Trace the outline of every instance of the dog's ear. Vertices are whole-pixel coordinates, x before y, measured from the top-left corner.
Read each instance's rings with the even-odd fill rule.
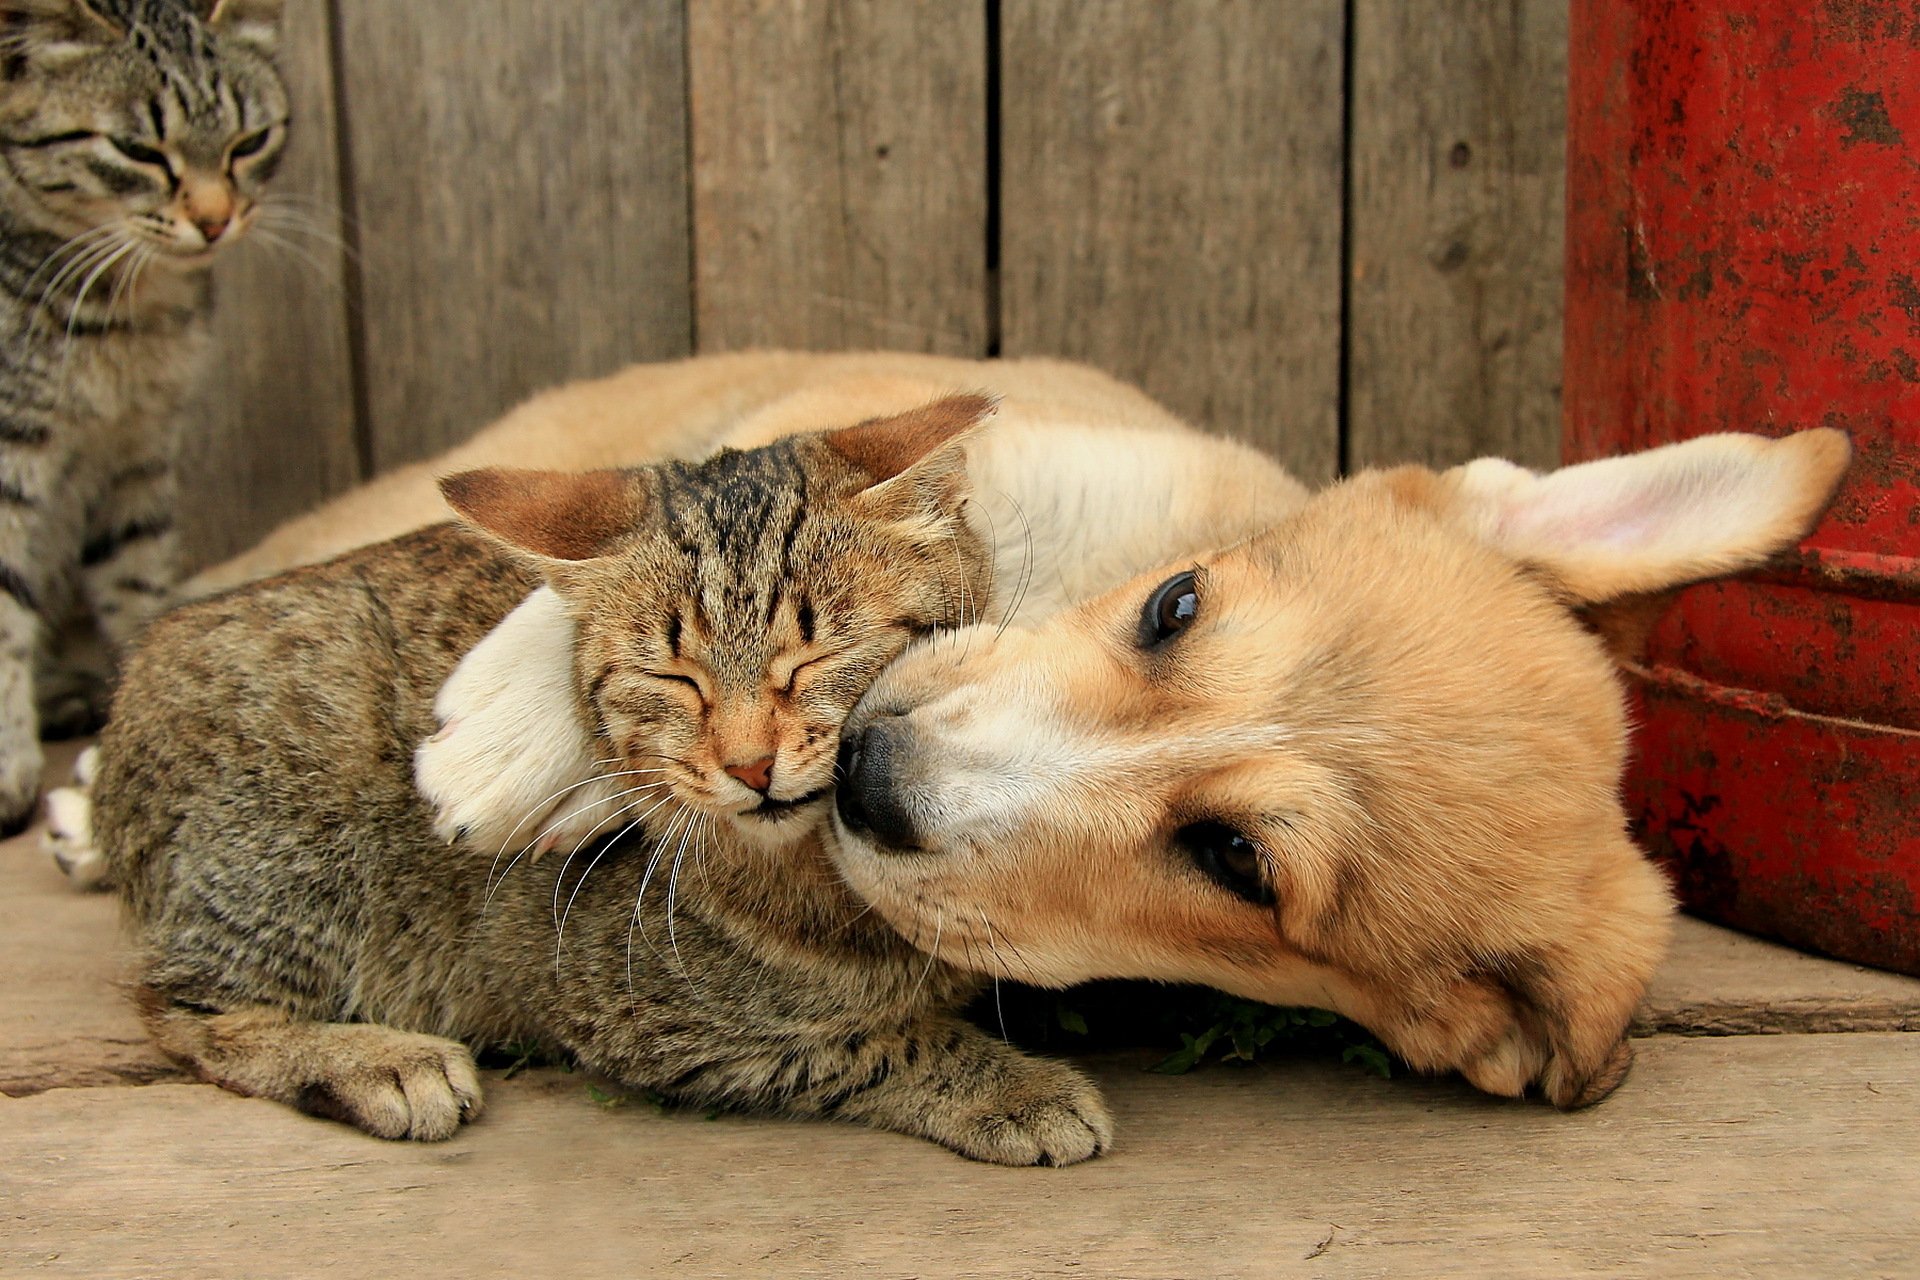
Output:
[[[1852,450],[1843,432],[1817,428],[1776,440],[1740,434],[1712,435],[1631,455],[1571,466],[1542,475],[1497,459],[1482,459],[1448,471],[1441,478],[1456,506],[1482,539],[1518,561],[1551,576],[1576,605],[1598,605],[1665,592],[1690,583],[1756,566],[1805,537],[1828,506],[1848,466]]]
[[[578,562],[609,554],[616,543],[643,523],[649,508],[646,490],[634,473],[620,470],[602,470],[578,473],[488,467],[455,474],[440,480],[441,492],[463,521],[510,546],[549,561]]]

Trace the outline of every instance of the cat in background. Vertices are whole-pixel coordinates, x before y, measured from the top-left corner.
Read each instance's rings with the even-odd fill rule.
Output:
[[[289,100],[272,62],[282,0],[0,0],[0,832],[12,833],[30,818],[42,770],[41,738],[95,728],[104,710],[104,686],[56,644],[62,629],[85,614],[116,653],[168,602],[177,581],[174,464],[181,412],[209,354],[210,261],[252,225],[286,144]]]

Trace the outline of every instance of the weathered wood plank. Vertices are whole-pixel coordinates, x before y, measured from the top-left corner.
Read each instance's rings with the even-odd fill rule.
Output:
[[[686,355],[691,343],[685,159],[684,14],[680,0],[555,5],[539,0],[498,0],[481,8],[400,0],[356,0],[341,6],[346,114],[361,246],[367,391],[375,464],[381,468],[449,446],[536,388],[643,359]]]
[[[1003,12],[1002,319],[1006,354],[1057,354],[1084,359],[1133,381],[1199,423],[1258,441],[1311,481],[1329,478],[1336,468],[1340,293],[1343,5],[1337,0],[1110,0],[1098,5],[1006,0]]]
[[[1920,1167],[1911,1157],[1920,1035],[1858,1034],[1643,1040],[1635,1073],[1612,1100],[1579,1114],[1477,1096],[1456,1081],[1382,1080],[1328,1061],[1154,1076],[1140,1055],[1095,1061],[1120,1126],[1112,1153],[1066,1171],[973,1165],[924,1141],[845,1125],[659,1112],[638,1099],[611,1111],[594,1105],[580,1075],[487,1076],[488,1112],[448,1144],[386,1142],[205,1084],[65,1089],[0,1102],[0,1272],[94,1277],[445,1274],[957,1277],[1614,1276],[1910,1276],[1920,1240]]]
[[[971,356],[985,355],[988,343],[985,13],[981,5],[953,0],[691,0],[688,13],[698,334],[704,352],[759,346],[902,349]]]
[[[1417,459],[1446,464],[1485,454],[1501,454],[1532,465],[1554,465],[1559,451],[1567,6],[1564,0],[1454,6],[1442,22],[1429,7],[1390,0],[1354,0],[1349,423],[1353,464]]]
[[[216,266],[216,351],[209,377],[188,420],[182,459],[184,541],[189,560],[197,565],[222,558],[286,517],[359,480],[341,231],[328,7],[325,0],[291,0],[286,9],[279,61],[290,92],[293,122],[285,164],[272,187],[262,223]],[[288,218],[313,226],[312,232],[290,228]]]

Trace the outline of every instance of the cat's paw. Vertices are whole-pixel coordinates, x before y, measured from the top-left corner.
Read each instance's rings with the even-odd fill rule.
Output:
[[[0,838],[10,837],[25,829],[34,816],[44,764],[44,758],[37,739],[28,738],[14,742],[12,749],[0,751]]]
[[[464,1045],[443,1038],[377,1026],[338,1027],[339,1035],[318,1065],[319,1076],[303,1085],[293,1101],[298,1109],[317,1116],[343,1121],[380,1138],[440,1141],[453,1137],[461,1125],[478,1117],[483,1107],[482,1091],[472,1055]]]
[[[1099,1155],[1111,1145],[1114,1125],[1102,1095],[1090,1079],[1066,1064],[1044,1059],[1021,1059],[1018,1070],[987,1078],[978,1097],[960,1099],[960,1106],[936,1139],[961,1154],[980,1161],[1017,1166],[1073,1164]]]
[[[95,845],[92,830],[92,798],[83,780],[83,785],[57,788],[47,793],[44,803],[46,825],[42,835],[42,843],[75,889],[82,890],[107,888],[107,868],[105,858]],[[81,757],[86,769],[76,764],[76,780],[91,778],[91,749]]]

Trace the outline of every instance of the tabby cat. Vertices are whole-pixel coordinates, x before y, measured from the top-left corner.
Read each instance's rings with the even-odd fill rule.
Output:
[[[173,471],[178,416],[201,368],[208,344],[209,261],[253,224],[287,136],[287,96],[271,62],[281,0],[0,0],[0,357],[0,832],[18,829],[31,813],[42,767],[39,734],[86,731],[99,719],[101,685],[57,649],[56,636],[84,609],[111,649],[120,649],[163,605],[176,582]]]
[[[130,664],[100,747],[95,833],[146,950],[140,990],[148,1025],[164,1049],[226,1087],[343,1119],[384,1137],[448,1138],[480,1108],[469,1044],[520,1041],[556,1048],[617,1079],[685,1102],[848,1118],[930,1138],[970,1157],[1009,1163],[1064,1163],[1097,1154],[1112,1131],[1097,1091],[1071,1067],[1021,1054],[955,1016],[980,981],[911,949],[851,895],[833,872],[818,835],[841,722],[880,668],[917,636],[963,621],[964,601],[990,588],[989,549],[968,523],[964,436],[989,412],[989,401],[962,395],[892,418],[686,463],[578,474],[486,470],[453,477],[445,491],[474,529],[444,525],[180,609],[155,623]],[[543,579],[566,602],[578,631],[576,687],[610,770],[630,784],[623,812],[570,855],[485,866],[448,854],[411,779],[413,748],[436,728],[432,699],[456,661]]]

